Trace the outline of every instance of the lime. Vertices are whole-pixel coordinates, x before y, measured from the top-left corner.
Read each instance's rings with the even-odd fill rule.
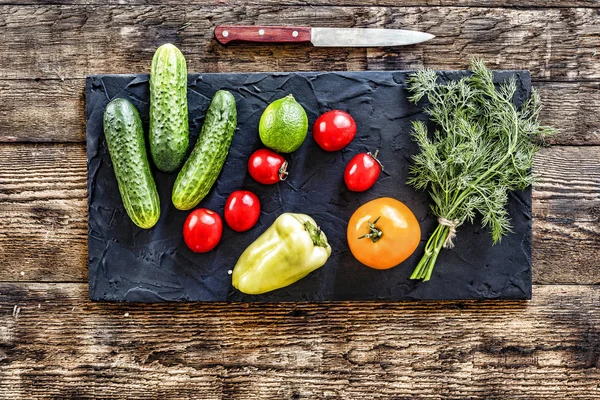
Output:
[[[278,152],[289,153],[298,149],[306,138],[308,129],[308,120],[307,115],[303,107],[290,95],[272,102],[265,110],[262,115],[259,124],[259,133],[261,140],[265,146]]]

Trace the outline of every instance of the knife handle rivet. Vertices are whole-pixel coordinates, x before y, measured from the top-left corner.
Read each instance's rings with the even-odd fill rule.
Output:
[[[292,34],[293,37],[297,37],[298,35],[298,31],[293,31]]]
[[[227,30],[225,30],[222,32],[222,36],[224,37],[228,37],[229,33]]]
[[[258,32],[259,35],[262,36],[263,36],[265,32],[264,31],[263,29],[260,29]]]

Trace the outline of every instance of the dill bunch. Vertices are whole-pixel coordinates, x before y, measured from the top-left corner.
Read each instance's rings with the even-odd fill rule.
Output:
[[[425,245],[425,253],[412,274],[411,279],[429,280],[442,247],[452,248],[457,228],[468,220],[472,224],[477,214],[481,216],[482,226],[488,228],[495,244],[512,229],[506,208],[509,192],[526,188],[532,183],[531,170],[534,156],[545,138],[556,132],[552,127],[539,125],[538,118],[541,106],[538,93],[534,90],[528,100],[519,109],[512,103],[517,87],[514,77],[495,87],[492,73],[481,60],[471,60],[472,75],[446,84],[438,83],[437,72],[428,69],[419,71],[409,77],[408,84],[411,102],[416,103],[424,98],[429,102],[425,111],[437,127],[430,135],[423,121],[414,121],[412,135],[421,152],[414,156],[407,183],[416,189],[428,191],[433,203],[431,207],[433,213],[438,219],[438,225]]]

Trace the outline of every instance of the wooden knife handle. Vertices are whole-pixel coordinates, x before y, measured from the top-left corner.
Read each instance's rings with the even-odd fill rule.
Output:
[[[214,31],[215,38],[222,44],[226,44],[235,41],[274,43],[293,43],[310,42],[311,36],[310,27],[276,26],[247,26],[225,25],[217,25]]]

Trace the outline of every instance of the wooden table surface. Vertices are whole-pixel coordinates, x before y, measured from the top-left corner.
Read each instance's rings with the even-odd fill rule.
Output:
[[[284,7],[279,0],[204,0],[137,0],[124,7],[95,0],[0,0],[0,399],[75,398],[321,399],[419,398],[524,399],[600,399],[600,33],[600,1],[596,0],[332,0],[292,0]],[[466,69],[470,57],[479,56],[496,69],[529,69],[545,105],[542,121],[563,131],[536,158],[535,173],[540,177],[534,187],[533,298],[530,302],[447,302],[283,304],[104,304],[87,301],[87,226],[84,85],[87,74],[148,72],[154,49],[169,40],[182,49],[192,72],[298,71],[412,69],[425,66],[440,69]],[[437,38],[423,45],[390,49],[315,48],[304,45],[234,45],[224,48],[212,39],[211,28],[220,23],[267,24],[311,24],[315,26],[411,28],[435,34]]]

